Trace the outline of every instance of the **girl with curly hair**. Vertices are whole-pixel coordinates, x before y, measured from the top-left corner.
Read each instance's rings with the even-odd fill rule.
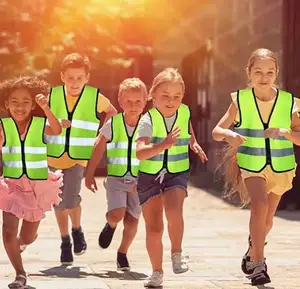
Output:
[[[49,109],[47,96],[49,87],[47,83],[34,77],[18,77],[0,83],[0,108],[7,113],[8,117],[1,118],[0,127],[0,147],[2,151],[2,163],[3,173],[0,179],[0,208],[3,212],[3,219],[2,236],[5,250],[16,273],[16,278],[8,287],[14,289],[26,288],[27,278],[22,262],[21,253],[27,245],[35,241],[40,222],[45,216],[45,212],[51,210],[52,204],[58,204],[60,200],[59,196],[62,183],[62,174],[58,171],[53,173],[48,171],[47,154],[47,146],[44,140],[44,135],[59,135],[62,129],[60,122]],[[42,111],[45,117],[37,116],[36,103]],[[18,229],[20,220],[23,220],[19,234]]]

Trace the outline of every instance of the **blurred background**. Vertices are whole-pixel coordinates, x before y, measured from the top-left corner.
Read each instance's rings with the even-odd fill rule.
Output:
[[[72,52],[78,52],[86,55],[90,58],[92,65],[90,84],[100,88],[101,92],[118,108],[117,97],[118,84],[125,78],[135,76],[140,78],[150,87],[154,75],[166,67],[176,67],[182,73],[187,87],[184,102],[192,108],[192,120],[198,140],[208,154],[209,162],[203,166],[192,154],[192,181],[194,185],[206,188],[210,192],[220,195],[222,180],[216,181],[215,170],[220,160],[220,152],[223,144],[211,141],[211,131],[230,103],[230,92],[243,88],[246,84],[245,66],[252,51],[260,47],[268,48],[276,52],[280,65],[279,83],[281,88],[300,96],[300,76],[298,64],[300,64],[300,0],[113,0],[0,0],[0,80],[22,74],[34,74],[44,78],[52,85],[60,85],[60,62],[65,55]],[[300,176],[295,178],[294,188],[284,196],[279,208],[300,209]],[[298,161],[300,157],[299,150],[296,148]]]

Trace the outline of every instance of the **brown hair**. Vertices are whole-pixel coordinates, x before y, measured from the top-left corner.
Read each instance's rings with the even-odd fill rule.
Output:
[[[244,182],[242,178],[240,169],[237,163],[237,149],[233,148],[229,145],[226,145],[222,152],[223,157],[221,161],[217,167],[216,171],[221,171],[224,182],[224,197],[230,199],[234,198],[237,194],[241,203],[241,207],[245,207],[250,201],[250,198],[246,187]]]
[[[147,89],[145,83],[138,78],[127,78],[121,83],[119,87],[118,98],[120,99],[122,95],[123,92],[128,91],[139,91],[143,92],[146,100],[147,100],[148,96],[147,93]]]
[[[261,59],[269,59],[274,61],[276,68],[276,72],[280,71],[279,70],[279,66],[278,61],[276,57],[274,52],[268,49],[264,48],[260,48],[255,50],[254,50],[250,56],[248,62],[246,69],[247,74],[249,74],[256,60]]]
[[[149,99],[153,98],[152,97],[153,92],[154,93],[158,86],[164,83],[171,82],[177,82],[181,83],[182,87],[183,87],[183,91],[185,91],[185,85],[182,77],[178,71],[176,69],[172,68],[166,68],[155,77],[153,81],[152,87],[150,88],[149,95]]]
[[[89,74],[91,67],[90,62],[88,57],[87,56],[83,56],[78,53],[72,53],[67,55],[66,55],[63,60],[61,66],[61,71],[64,72],[69,68],[84,68],[87,74],[88,72]]]

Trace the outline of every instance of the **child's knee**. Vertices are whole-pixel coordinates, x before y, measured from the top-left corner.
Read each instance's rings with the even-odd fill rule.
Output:
[[[132,216],[128,213],[127,212],[124,218],[124,227],[127,229],[133,230],[137,230],[139,220],[136,218]]]
[[[124,208],[120,208],[118,209],[114,209],[108,212],[106,215],[108,222],[114,223],[118,223],[123,220],[123,219],[125,215],[126,209]]]
[[[162,236],[163,234],[164,228],[163,224],[163,220],[160,221],[156,220],[158,221],[153,220],[151,223],[147,223],[146,226],[146,230],[148,234]]]
[[[31,244],[36,240],[37,236],[38,235],[33,235],[31,236],[27,234],[24,234],[20,236],[21,242],[22,244],[27,245]]]

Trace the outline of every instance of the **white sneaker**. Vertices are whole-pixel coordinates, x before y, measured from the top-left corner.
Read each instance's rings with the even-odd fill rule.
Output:
[[[187,265],[189,258],[189,256],[188,255],[184,256],[182,256],[182,253],[178,252],[180,253],[173,253],[171,258],[172,260],[173,270],[174,274],[180,274],[188,271],[189,269],[188,265]]]
[[[163,283],[163,273],[156,271],[154,272],[153,272],[148,282],[144,284],[144,287],[152,288],[161,287],[161,286]]]

